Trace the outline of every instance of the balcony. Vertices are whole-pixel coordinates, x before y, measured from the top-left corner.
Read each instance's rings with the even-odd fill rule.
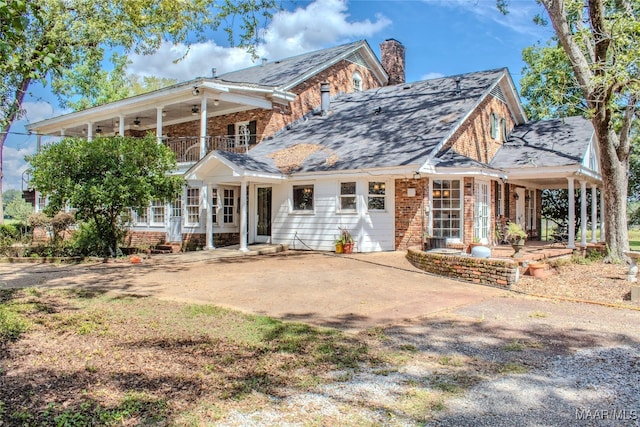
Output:
[[[194,163],[200,160],[201,142],[201,137],[195,136],[188,136],[186,137],[169,137],[163,138],[163,143],[174,152],[178,163]],[[250,148],[256,144],[257,139],[257,135],[251,135],[233,136],[226,135],[224,136],[206,136],[206,154],[215,150],[237,153],[246,153]]]

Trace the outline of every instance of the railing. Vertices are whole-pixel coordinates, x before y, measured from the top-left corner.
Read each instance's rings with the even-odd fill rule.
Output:
[[[168,137],[163,139],[163,143],[169,148],[176,153],[177,163],[190,163],[200,161],[201,143],[201,137],[193,136],[185,137]],[[251,135],[247,138],[240,138],[236,136],[226,136],[206,136],[206,153],[216,150],[238,153],[246,153],[254,145],[258,135]]]

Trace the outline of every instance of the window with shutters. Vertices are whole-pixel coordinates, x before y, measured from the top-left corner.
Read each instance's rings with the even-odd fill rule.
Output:
[[[257,143],[257,121],[245,121],[243,122],[239,122],[227,125],[227,135],[233,143],[232,147],[248,147]]]

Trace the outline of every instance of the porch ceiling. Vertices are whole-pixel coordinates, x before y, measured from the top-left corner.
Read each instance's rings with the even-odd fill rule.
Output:
[[[157,123],[157,108],[153,106],[147,106],[124,113],[111,110],[105,110],[101,118],[93,121],[94,135],[115,136],[119,130],[120,115],[124,116],[125,130],[138,131],[155,130]],[[163,128],[177,124],[200,120],[201,97],[195,97],[191,99],[181,100],[166,104],[162,107],[163,116],[162,120]],[[214,98],[207,98],[207,107],[208,117],[220,116],[250,109],[255,107],[240,104],[235,102]],[[66,136],[84,137],[87,133],[87,121],[73,120],[66,124],[62,123],[56,130],[46,130],[45,133],[51,135],[61,135],[63,129]]]

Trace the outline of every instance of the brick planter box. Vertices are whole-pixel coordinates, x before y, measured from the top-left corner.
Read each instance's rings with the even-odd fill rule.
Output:
[[[458,255],[431,253],[422,251],[417,248],[409,248],[407,254],[407,258],[412,265],[424,271],[434,274],[469,282],[500,287],[504,288],[508,288],[516,282],[519,276],[519,266],[517,262],[511,260],[501,259],[484,259]]]

